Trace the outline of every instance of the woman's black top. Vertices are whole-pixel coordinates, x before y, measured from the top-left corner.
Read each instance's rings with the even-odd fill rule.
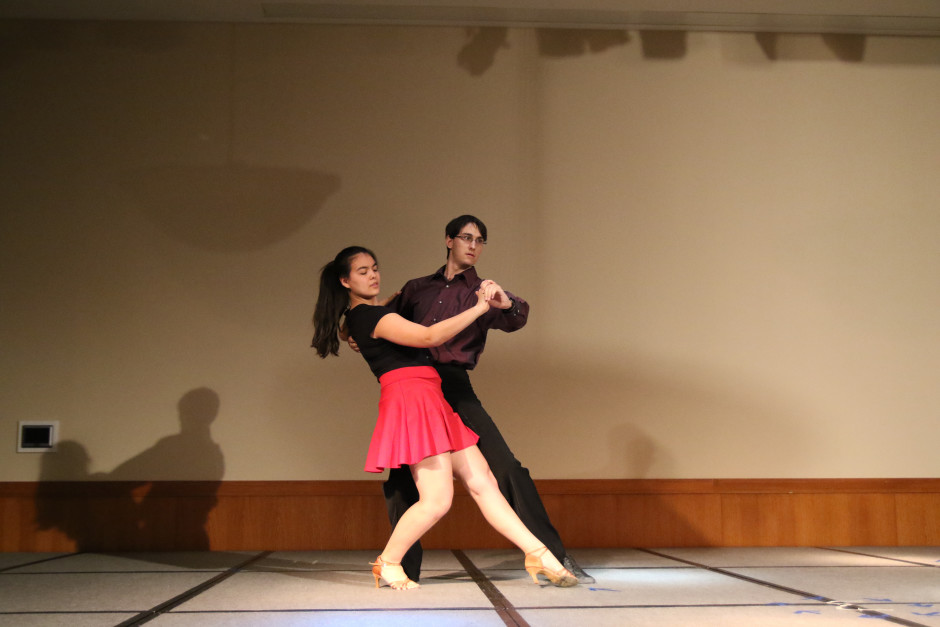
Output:
[[[373,373],[378,378],[392,370],[404,367],[432,365],[426,349],[403,346],[380,338],[373,338],[372,334],[380,319],[386,315],[396,313],[386,306],[376,306],[361,304],[346,313],[346,326]]]

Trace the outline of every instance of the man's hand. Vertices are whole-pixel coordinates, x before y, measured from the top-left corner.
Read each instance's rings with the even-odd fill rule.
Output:
[[[498,309],[508,309],[513,306],[513,302],[499,285],[494,281],[488,279],[481,282],[480,289],[484,291],[486,295],[486,300],[489,301],[491,306]]]
[[[388,306],[391,301],[401,294],[400,290],[383,300],[378,301],[379,306]]]
[[[341,341],[346,341],[350,348],[356,352],[360,352],[357,344],[350,334],[344,319],[338,331],[338,336]]]

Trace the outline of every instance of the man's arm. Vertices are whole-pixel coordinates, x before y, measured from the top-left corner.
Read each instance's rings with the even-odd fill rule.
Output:
[[[529,305],[525,300],[506,291],[494,281],[488,279],[481,282],[481,289],[485,290],[490,297],[493,304],[491,310],[487,315],[486,320],[489,328],[493,328],[507,332],[515,331],[521,328],[526,324],[529,310]]]

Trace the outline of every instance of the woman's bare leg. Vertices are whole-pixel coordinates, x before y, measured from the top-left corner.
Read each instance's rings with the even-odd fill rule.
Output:
[[[499,490],[498,485],[484,458],[476,445],[451,454],[451,463],[453,467],[454,476],[461,480],[491,526],[521,549],[525,553],[529,553],[545,545],[522,523]],[[561,569],[562,565],[549,551],[545,551],[541,557],[545,566],[553,570]]]
[[[449,510],[453,495],[453,471],[450,452],[430,457],[410,467],[419,495],[419,500],[408,509],[399,520],[380,556],[382,561],[391,564],[382,568],[382,576],[389,582],[407,578],[399,564],[406,551],[426,533]]]

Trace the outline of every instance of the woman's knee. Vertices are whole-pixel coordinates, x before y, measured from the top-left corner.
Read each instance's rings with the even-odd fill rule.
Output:
[[[419,502],[426,513],[435,520],[442,518],[450,509],[452,502],[452,492],[447,494],[437,494],[422,496]]]
[[[487,492],[498,491],[498,484],[492,472],[488,468],[471,474],[464,479],[464,484],[469,493],[474,496],[489,493]]]

